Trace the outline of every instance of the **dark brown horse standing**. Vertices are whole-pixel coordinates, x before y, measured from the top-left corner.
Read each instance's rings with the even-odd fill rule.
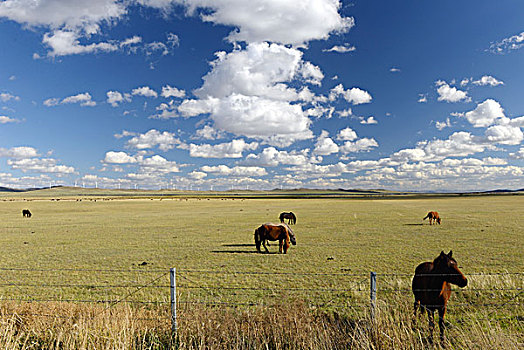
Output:
[[[412,289],[415,297],[414,312],[415,318],[419,307],[422,314],[426,310],[428,313],[430,332],[430,340],[432,340],[432,335],[434,327],[434,322],[433,315],[435,310],[438,310],[439,317],[440,339],[444,341],[444,332],[445,326],[444,321],[444,317],[446,313],[447,303],[451,294],[451,284],[455,284],[462,288],[467,286],[467,279],[458,268],[456,260],[452,258],[452,250],[447,255],[442,251],[438,257],[432,262],[425,262],[418,265],[415,271],[415,275],[412,281]]]
[[[288,224],[296,224],[296,217],[294,213],[292,212],[283,212],[279,215],[279,219],[281,223],[284,223],[284,219],[288,219]]]
[[[265,244],[266,240],[273,241],[279,241],[279,252],[286,254],[291,242],[291,244],[296,245],[296,239],[294,234],[287,224],[281,224],[277,225],[269,223],[262,225],[254,231],[254,236],[255,240],[256,248],[259,253],[261,252],[260,247],[262,244],[267,252],[269,252]]]
[[[434,211],[430,211],[423,219],[424,220],[427,218],[429,218],[429,224],[432,225],[432,221],[434,221],[440,225],[441,223],[441,219],[439,216],[438,212]]]
[[[29,219],[32,215],[31,212],[27,209],[23,209],[22,212],[22,216],[24,217],[28,217]]]

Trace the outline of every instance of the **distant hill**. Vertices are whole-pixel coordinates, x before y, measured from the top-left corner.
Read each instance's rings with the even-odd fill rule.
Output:
[[[18,189],[16,189],[5,187],[0,186],[0,192],[26,192],[42,190],[53,188],[61,188],[65,186],[59,185],[57,186],[46,187],[36,188]]]
[[[524,188],[522,189],[513,190],[505,189],[501,189],[485,191],[477,192],[480,193],[509,193],[524,192]]]
[[[0,186],[0,192],[24,192],[27,190],[19,189],[14,189]]]
[[[209,196],[213,197],[228,196],[236,197],[241,196],[256,198],[255,197],[261,196],[267,199],[268,195],[277,198],[285,197],[294,198],[323,197],[363,197],[367,198],[429,196],[458,196],[494,195],[515,194],[519,195],[524,194],[524,188],[515,190],[503,189],[490,190],[486,191],[451,192],[425,191],[427,192],[411,191],[395,191],[384,189],[364,189],[356,188],[346,189],[342,188],[334,189],[310,189],[306,188],[284,189],[275,189],[267,191],[235,189],[224,191],[202,191],[174,190],[164,189],[160,190],[114,189],[69,187],[60,185],[50,187],[19,189],[0,186],[0,194],[9,197],[15,197],[28,196],[37,198],[42,196],[42,198],[56,196],[60,197],[91,196],[95,196],[134,197],[138,198],[152,196],[177,196],[194,197]]]

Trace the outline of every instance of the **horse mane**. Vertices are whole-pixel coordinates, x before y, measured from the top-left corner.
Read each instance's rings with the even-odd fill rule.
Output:
[[[285,223],[280,223],[279,226],[284,226],[288,231],[291,236],[295,236],[294,232],[293,231],[289,225]]]

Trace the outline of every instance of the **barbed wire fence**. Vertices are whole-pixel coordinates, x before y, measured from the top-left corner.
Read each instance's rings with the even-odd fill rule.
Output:
[[[158,310],[154,317],[138,317],[137,320],[154,321],[170,324],[173,333],[177,332],[177,310],[186,305],[201,305],[207,307],[224,307],[233,308],[252,307],[273,308],[289,301],[300,301],[310,308],[351,311],[362,317],[374,317],[376,309],[383,306],[392,307],[400,300],[413,301],[411,282],[413,274],[393,273],[350,273],[239,271],[186,269],[109,269],[69,268],[57,269],[0,267],[0,303],[51,303],[96,304],[104,306],[93,318],[121,304]],[[484,316],[492,319],[509,318],[522,322],[524,318],[521,300],[524,293],[524,272],[478,272],[466,274],[470,282],[465,289],[453,287],[452,291],[456,295],[448,305],[449,309],[459,309],[461,315],[482,310]],[[40,317],[65,318],[70,316],[56,314],[34,313],[22,313],[1,308],[0,317],[12,315]]]

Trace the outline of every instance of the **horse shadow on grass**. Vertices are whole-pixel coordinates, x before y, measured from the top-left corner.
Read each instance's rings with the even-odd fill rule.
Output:
[[[212,253],[216,253],[235,254],[277,254],[277,252],[261,253],[259,253],[255,250],[214,250],[210,252]]]
[[[409,223],[405,224],[402,225],[406,226],[422,226],[425,224],[421,223]]]
[[[212,253],[216,253],[237,254],[260,254],[256,251],[255,244],[222,244],[223,247],[252,247],[252,249],[248,250],[215,250],[211,251]],[[269,253],[262,253],[265,254],[276,254],[276,252],[271,252]]]

